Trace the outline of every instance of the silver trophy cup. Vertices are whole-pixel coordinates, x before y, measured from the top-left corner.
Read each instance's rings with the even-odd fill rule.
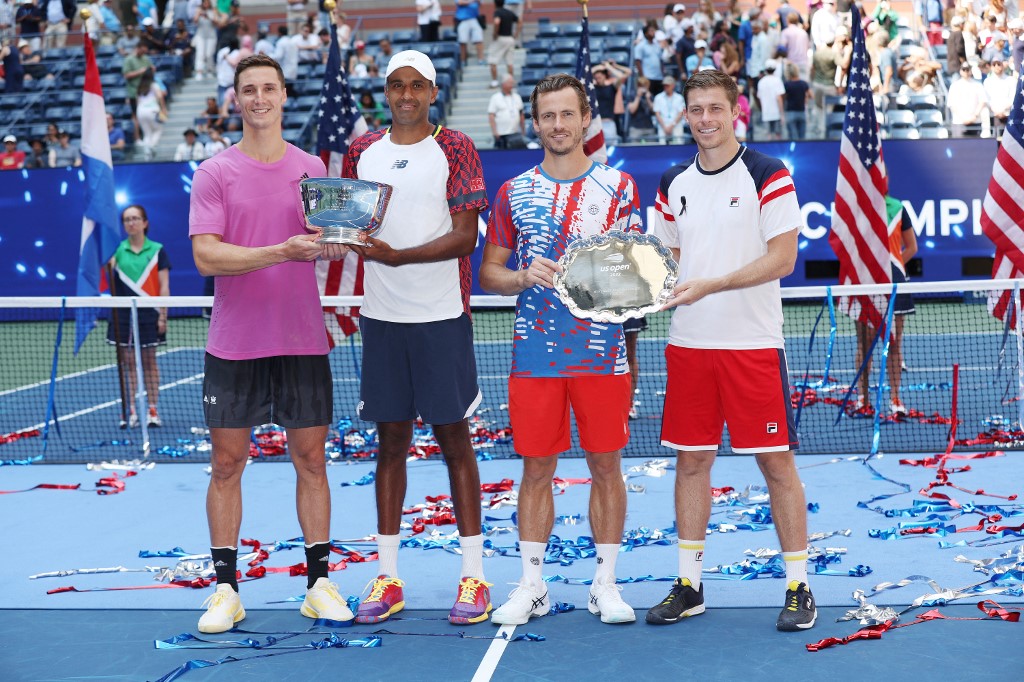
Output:
[[[393,189],[390,185],[363,180],[344,178],[306,178],[299,183],[304,214],[311,225],[321,229],[319,243],[361,244],[360,235],[366,233],[372,236],[379,232]]]

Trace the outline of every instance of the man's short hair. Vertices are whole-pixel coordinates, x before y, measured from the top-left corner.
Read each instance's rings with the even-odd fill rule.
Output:
[[[248,69],[259,67],[269,67],[274,69],[277,73],[282,89],[286,86],[285,78],[280,64],[272,58],[263,54],[255,54],[242,59],[237,65],[234,77],[234,86],[237,96],[241,73]]]
[[[738,86],[731,76],[717,69],[706,69],[693,74],[687,79],[682,92],[684,100],[688,107],[688,95],[691,91],[721,88],[726,92],[731,107],[736,107],[738,99]]]
[[[539,95],[558,91],[568,88],[575,90],[579,102],[581,115],[585,116],[591,113],[588,97],[584,86],[577,78],[566,73],[555,73],[547,76],[537,83],[530,97],[531,109],[531,115],[534,121],[538,121],[538,101]]]

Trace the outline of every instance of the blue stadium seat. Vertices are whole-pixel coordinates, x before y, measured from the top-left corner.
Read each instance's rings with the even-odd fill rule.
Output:
[[[606,23],[591,23],[589,29],[592,37],[598,36],[601,37],[609,35],[612,33],[612,28],[610,24]]]
[[[828,139],[840,139],[842,135],[844,120],[844,112],[832,112],[827,115],[826,122],[826,134]]]
[[[580,41],[576,38],[555,38],[550,41],[550,49],[552,53],[562,53],[566,52],[575,54],[579,48]]]
[[[582,24],[570,24],[568,25],[564,25],[561,30],[561,35],[569,37],[578,38],[582,33]]]
[[[903,128],[914,128],[916,125],[916,118],[913,111],[900,109],[890,110],[886,115],[886,125],[890,131]]]
[[[548,53],[548,42],[543,40],[532,40],[524,42],[523,46],[527,53],[537,52]]]
[[[639,26],[632,22],[622,22],[614,25],[613,30],[613,35],[628,37],[632,39],[639,30]]]
[[[389,31],[374,31],[367,33],[364,39],[367,45],[376,44],[383,39],[391,39]]]
[[[570,69],[575,67],[576,61],[576,57],[575,53],[557,53],[550,56],[550,66],[555,69]]]
[[[618,64],[625,66],[630,66],[630,53],[627,51],[607,51],[607,48],[602,58],[618,63]]]
[[[526,54],[524,65],[524,69],[544,68],[548,65],[550,57],[547,52],[532,52]]]
[[[920,139],[947,139],[949,136],[949,132],[947,128],[943,127],[921,127],[918,131]]]
[[[311,120],[310,112],[306,111],[307,112],[287,113],[283,115],[283,125],[285,129],[302,128]]]
[[[888,135],[889,139],[908,139],[915,140],[920,138],[919,131],[912,127],[902,127],[898,128],[893,128],[889,130]]]
[[[537,39],[547,39],[559,36],[561,32],[559,25],[548,23],[540,23],[538,27],[536,35]]]
[[[416,42],[418,40],[419,36],[417,31],[409,30],[401,30],[392,32],[391,41],[396,45]]]
[[[442,42],[457,42],[457,33],[453,28],[449,27],[444,27],[441,31],[440,37]]]
[[[605,50],[623,50],[629,52],[632,48],[632,39],[628,37],[618,36],[609,36],[603,39],[603,42]]]
[[[50,106],[45,109],[44,116],[49,121],[60,121],[68,117],[69,106]]]
[[[921,128],[928,127],[942,127],[945,123],[943,111],[937,109],[920,109],[915,112],[917,126]]]
[[[524,68],[521,73],[520,82],[523,85],[530,85],[531,87],[541,80],[546,74],[546,68]]]

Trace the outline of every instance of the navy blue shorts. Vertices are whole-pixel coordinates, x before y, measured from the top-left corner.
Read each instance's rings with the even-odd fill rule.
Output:
[[[403,323],[380,321],[362,315],[360,322],[363,350],[360,402],[358,413],[361,419],[374,422],[405,422],[421,417],[428,424],[449,424],[459,422],[471,415],[481,401],[473,345],[472,322],[466,313],[457,318],[426,323]]]
[[[204,412],[209,428],[244,428],[271,423],[288,428],[304,428],[329,425],[333,422],[333,384],[327,355],[278,356],[246,360],[225,360],[206,353],[203,392]]]
[[[638,333],[642,331],[646,331],[648,327],[645,317],[641,317],[639,318],[627,318],[622,324],[623,331],[625,334],[634,333]]]
[[[904,293],[897,293],[894,303],[893,315],[905,315],[914,314],[916,310],[913,300],[910,294]],[[893,282],[899,284],[907,281],[906,276],[893,266],[892,271]]]

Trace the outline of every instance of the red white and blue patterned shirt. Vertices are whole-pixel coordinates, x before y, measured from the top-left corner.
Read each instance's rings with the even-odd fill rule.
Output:
[[[506,182],[498,191],[488,225],[488,242],[515,252],[519,268],[524,269],[538,256],[557,261],[574,241],[614,230],[640,232],[642,227],[638,192],[633,178],[627,174],[595,162],[583,176],[569,180],[554,180],[537,166]],[[524,291],[518,296],[514,329],[512,377],[569,377],[626,373],[628,369],[621,325],[595,322],[573,316],[552,289],[536,286]]]

